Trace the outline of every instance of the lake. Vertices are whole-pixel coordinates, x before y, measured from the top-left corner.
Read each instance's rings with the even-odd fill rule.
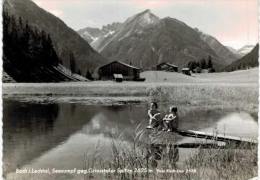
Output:
[[[147,115],[149,104],[142,102],[139,103],[111,105],[107,104],[101,105],[93,105],[83,102],[70,102],[52,103],[24,102],[12,99],[4,99],[3,104],[3,164],[4,174],[7,179],[15,179],[20,175],[15,173],[16,169],[31,168],[37,169],[42,168],[71,169],[76,168],[81,169],[85,168],[85,158],[92,158],[96,151],[98,151],[98,156],[108,160],[111,158],[111,143],[114,140],[123,144],[131,144],[136,132],[136,128],[140,123],[144,129],[148,122]],[[258,133],[258,125],[256,115],[234,109],[219,106],[213,107],[189,106],[178,106],[180,119],[179,128],[197,130],[208,132],[215,132],[228,135],[257,139]],[[196,149],[179,149],[179,161],[182,162],[191,156],[196,153]],[[56,174],[55,179],[76,179],[78,178],[70,174],[66,175]],[[193,138],[176,137],[178,142],[196,142]],[[162,111],[167,111],[169,104],[159,104]],[[38,175],[36,179],[48,179],[48,175]],[[30,179],[25,175],[24,179]],[[203,143],[203,139],[198,141]]]

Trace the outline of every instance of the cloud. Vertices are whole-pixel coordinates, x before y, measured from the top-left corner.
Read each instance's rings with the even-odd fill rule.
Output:
[[[168,5],[169,3],[170,5],[170,0],[133,0],[133,3],[144,8],[150,9],[151,7],[151,9],[163,7]]]
[[[71,4],[72,1],[70,0],[33,0],[37,5],[43,8],[56,16],[60,17],[60,18],[64,17],[64,13],[65,14],[63,10],[62,9],[63,6]],[[73,4],[79,4],[83,1],[81,0],[73,0]]]
[[[223,43],[226,44],[231,45],[236,48],[240,48],[242,46],[246,44],[256,44],[258,40],[258,22],[257,15],[258,17],[257,6],[257,1],[252,0],[248,1],[240,1],[240,0],[235,4],[235,0],[231,0],[231,2],[227,2],[224,4],[222,4],[222,9],[223,9],[227,12],[226,14],[228,15],[221,17],[222,23],[220,22],[216,28],[214,35]]]

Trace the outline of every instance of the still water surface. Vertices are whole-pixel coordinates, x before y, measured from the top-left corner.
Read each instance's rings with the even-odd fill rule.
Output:
[[[69,169],[78,168],[82,169],[84,166],[84,159],[95,150],[99,150],[99,156],[106,158],[110,158],[111,138],[120,136],[121,141],[128,142],[132,139],[137,125],[141,122],[144,128],[147,122],[147,113],[148,105],[144,103],[139,104],[117,105],[112,106],[104,105],[88,105],[81,103],[65,103],[43,104],[32,102],[21,102],[9,99],[4,101],[3,116],[3,129],[4,175],[10,179],[17,177],[14,172],[17,168],[21,169],[25,167],[40,168],[46,168]],[[229,135],[256,139],[258,130],[257,119],[246,112],[238,112],[232,109],[215,107],[210,108],[181,106],[179,110],[180,121],[179,125],[181,129],[188,129],[222,133]],[[180,161],[186,160],[195,149],[180,149]],[[177,137],[179,142],[190,142],[195,141],[191,138]],[[166,111],[169,104],[164,104],[160,107],[162,111]],[[70,177],[62,177],[66,179],[73,179]]]

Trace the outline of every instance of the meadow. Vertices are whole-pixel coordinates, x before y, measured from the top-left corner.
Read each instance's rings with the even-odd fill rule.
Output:
[[[249,108],[247,109],[257,108],[258,102],[258,68],[253,69],[227,73],[195,74],[188,76],[179,73],[159,72],[144,72],[140,75],[146,78],[146,82],[128,82],[118,83],[110,81],[77,82],[67,83],[7,83],[3,84],[3,91],[4,97],[27,96],[34,96],[53,97],[57,98],[62,96],[83,97],[110,97],[125,97],[126,102],[128,97],[135,97],[156,98],[162,102],[167,101],[183,104],[200,105],[216,105],[243,106]]]

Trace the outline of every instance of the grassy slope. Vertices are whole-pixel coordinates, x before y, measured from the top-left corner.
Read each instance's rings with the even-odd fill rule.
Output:
[[[189,83],[200,82],[200,79],[193,77],[185,75],[180,73],[172,72],[154,71],[146,71],[142,73],[141,72],[141,77],[146,78],[146,81],[144,82],[156,82],[160,83],[165,82],[184,83]]]
[[[197,79],[198,77],[201,81],[214,82],[233,83],[253,83],[258,84],[259,77],[258,72],[259,74],[259,68],[254,68],[246,70],[241,70],[230,72],[215,73],[205,74],[199,74],[195,75],[196,77]]]
[[[211,84],[212,83],[258,83],[258,73],[259,69],[257,68],[251,68],[253,69],[235,71],[233,72],[212,73],[193,74],[190,76],[184,75],[180,73],[169,72],[155,71],[148,71],[141,73],[141,77],[147,78],[145,82],[163,82],[184,83],[207,83]]]

